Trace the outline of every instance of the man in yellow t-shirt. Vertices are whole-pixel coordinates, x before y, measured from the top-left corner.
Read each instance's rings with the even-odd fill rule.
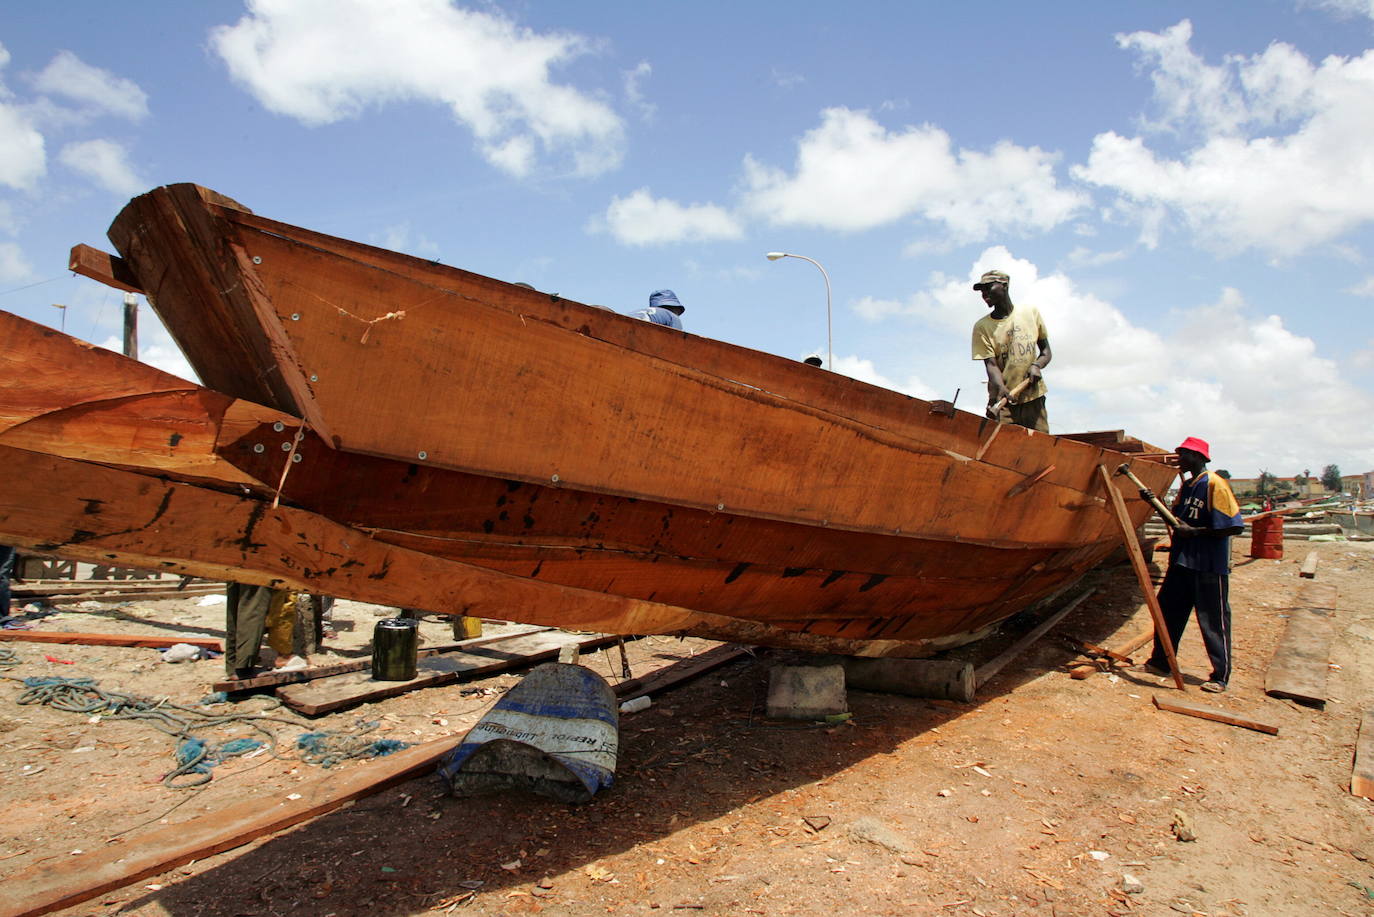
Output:
[[[1004,423],[1003,411],[1008,411],[1013,423],[1045,433],[1050,433],[1045,402],[1046,388],[1042,372],[1052,359],[1047,330],[1039,311],[1033,306],[1015,305],[1009,295],[1009,275],[1000,270],[986,271],[973,288],[981,293],[985,303],[993,310],[974,325],[972,337],[972,359],[984,361],[988,382],[988,415],[994,417],[993,408],[1005,398],[1006,407],[994,418]],[[1012,397],[1011,391],[1024,382],[1024,389]]]

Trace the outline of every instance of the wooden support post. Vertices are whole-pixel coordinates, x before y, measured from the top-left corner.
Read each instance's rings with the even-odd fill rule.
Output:
[[[1124,501],[1105,466],[1099,465],[1098,470],[1121,530],[1127,553],[1150,611],[1157,638],[1164,649],[1176,686],[1180,691],[1186,689],[1178,667],[1174,648],[1170,639],[1145,561],[1127,512]]]

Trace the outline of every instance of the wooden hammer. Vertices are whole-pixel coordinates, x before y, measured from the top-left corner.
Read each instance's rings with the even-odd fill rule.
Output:
[[[1178,520],[1164,504],[1156,496],[1151,496],[1149,501],[1161,518],[1172,528],[1177,528],[1179,524]],[[1122,463],[1116,470],[1116,475],[1124,475],[1141,490],[1149,490],[1131,471],[1129,463]]]

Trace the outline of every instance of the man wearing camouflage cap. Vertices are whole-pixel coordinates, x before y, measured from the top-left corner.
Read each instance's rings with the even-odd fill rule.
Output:
[[[1002,422],[1009,411],[1009,419],[1016,424],[1049,434],[1043,371],[1052,358],[1046,325],[1035,306],[1015,305],[1009,295],[1010,275],[998,270],[991,270],[984,273],[973,288],[980,292],[991,313],[976,321],[972,336],[972,359],[983,361],[988,379],[988,415]]]

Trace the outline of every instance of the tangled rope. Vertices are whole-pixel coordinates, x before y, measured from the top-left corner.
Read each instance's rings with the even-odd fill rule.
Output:
[[[344,732],[311,732],[297,737],[297,747],[303,761],[329,768],[346,760],[356,758],[385,756],[408,747],[409,743],[391,739],[371,739],[366,735],[379,726],[377,722],[358,721],[351,730]]]
[[[14,650],[7,647],[0,646],[0,667],[7,667],[17,665],[21,662],[18,655]]]
[[[166,698],[156,699],[101,689],[92,677],[47,677],[22,678],[25,689],[15,701],[22,705],[39,704],[72,713],[103,718],[140,721],[180,740],[175,753],[175,767],[163,777],[163,784],[174,789],[188,789],[211,781],[211,769],[218,763],[265,746],[273,757],[278,757],[276,736],[265,724],[276,723],[305,729],[305,722],[266,714],[282,706],[278,699],[259,697],[269,705],[256,712],[218,713],[207,709],[177,705]],[[318,731],[305,734],[296,741],[304,761],[330,767],[350,758],[375,757],[408,747],[407,743],[386,739],[368,739],[363,736],[379,724],[362,722],[347,732]],[[237,738],[213,745],[193,735],[194,731],[234,725],[245,726],[261,735],[261,739]],[[204,700],[216,705],[221,700],[212,694]]]

